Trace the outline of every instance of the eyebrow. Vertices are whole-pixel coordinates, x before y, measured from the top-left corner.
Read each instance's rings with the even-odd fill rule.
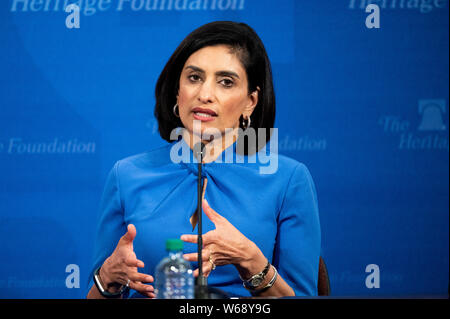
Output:
[[[237,73],[227,70],[221,70],[214,73],[218,76],[227,76],[234,77],[238,79],[240,79],[240,78]],[[197,72],[202,73],[204,74],[205,72],[204,70],[196,66],[190,65],[185,68],[186,69],[191,69]]]

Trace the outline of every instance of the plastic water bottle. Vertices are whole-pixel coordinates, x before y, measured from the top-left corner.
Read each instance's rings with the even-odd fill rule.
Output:
[[[194,299],[194,281],[193,272],[190,263],[182,258],[183,241],[176,239],[170,239],[166,241],[166,249],[168,252],[168,256],[161,261],[156,268],[155,277],[155,291],[157,299]]]

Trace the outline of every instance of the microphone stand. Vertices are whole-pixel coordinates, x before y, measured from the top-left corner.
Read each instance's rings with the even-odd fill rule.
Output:
[[[203,261],[202,257],[203,249],[202,226],[202,191],[203,187],[202,170],[202,163],[204,154],[205,144],[200,142],[194,146],[194,150],[198,161],[197,200],[198,232],[198,264],[199,274],[196,281],[195,290],[195,299],[220,299],[229,298],[226,293],[218,289],[208,286],[207,282],[207,278],[203,274]]]

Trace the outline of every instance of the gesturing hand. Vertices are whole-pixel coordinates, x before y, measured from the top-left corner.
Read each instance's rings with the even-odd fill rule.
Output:
[[[202,207],[206,215],[215,225],[215,229],[203,235],[203,251],[202,255],[204,276],[207,277],[215,266],[231,264],[236,265],[242,276],[251,271],[250,265],[255,262],[262,265],[266,262],[260,250],[252,241],[247,238],[226,219],[211,208],[205,198],[202,203]],[[186,234],[181,236],[181,240],[192,243],[197,243],[198,235],[190,235]],[[190,253],[183,256],[187,261],[198,261],[198,253]],[[198,276],[198,268],[194,272],[194,276]]]
[[[150,283],[154,280],[152,276],[138,272],[138,268],[143,268],[144,264],[142,261],[138,260],[133,249],[133,241],[136,236],[136,229],[133,224],[129,224],[127,228],[127,233],[121,237],[113,253],[105,261],[100,270],[100,277],[105,288],[108,287],[109,292],[115,292],[118,288],[118,286],[127,284],[129,279],[129,287],[137,291],[143,295],[153,298],[155,297],[153,286],[145,284],[143,283]]]

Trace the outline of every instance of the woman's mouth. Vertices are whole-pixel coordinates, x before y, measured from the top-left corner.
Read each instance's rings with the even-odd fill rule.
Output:
[[[215,116],[205,113],[198,112],[194,112],[194,113],[193,117],[198,120],[205,121],[213,121]]]
[[[195,119],[203,121],[212,121],[217,115],[213,110],[207,109],[195,108],[192,110],[194,115],[193,116]]]

